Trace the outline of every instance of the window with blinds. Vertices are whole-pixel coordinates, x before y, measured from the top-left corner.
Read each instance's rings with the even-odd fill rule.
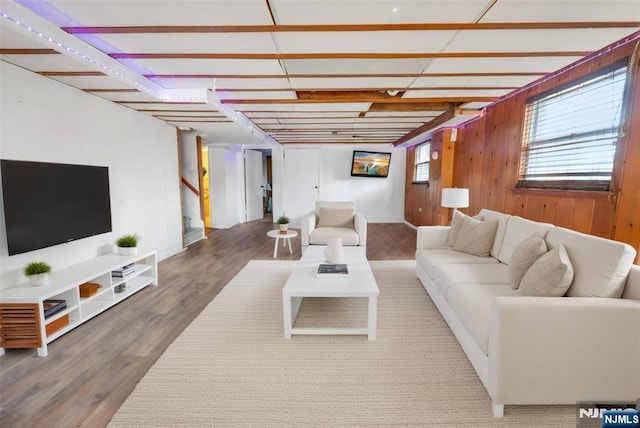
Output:
[[[613,165],[623,110],[626,78],[626,64],[619,63],[609,69],[550,94],[543,95],[528,102],[525,110],[522,157],[518,187],[529,188],[544,188],[609,191],[611,181]]]
[[[429,178],[430,145],[430,142],[426,142],[417,146],[415,152],[415,161],[413,179],[413,183],[423,183],[428,182]]]

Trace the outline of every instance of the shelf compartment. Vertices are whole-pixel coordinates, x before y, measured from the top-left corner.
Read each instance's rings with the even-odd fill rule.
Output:
[[[66,333],[72,330],[82,323],[78,319],[73,319],[70,315],[68,324],[62,327],[46,337],[46,342],[49,343],[55,340]]]
[[[89,297],[80,297],[80,303],[84,305],[85,303],[93,300],[112,301],[112,295],[110,287],[102,286],[95,294]]]
[[[84,321],[94,317],[107,309],[113,305],[113,300],[107,300],[94,299],[82,303],[80,308],[81,310],[81,319]]]
[[[49,337],[54,333],[69,324],[69,314],[67,313],[50,322],[46,323],[45,326],[46,336]]]
[[[124,277],[112,277],[112,285],[115,286],[127,282],[131,281],[131,279],[141,275],[151,269],[151,265],[140,264],[136,264],[133,272]]]
[[[125,299],[134,294],[143,288],[149,285],[153,282],[153,278],[151,276],[141,275],[126,280],[126,287],[123,292],[118,293],[114,293],[115,301],[120,301]]]
[[[75,311],[78,309],[78,305],[74,305],[52,315],[44,319],[44,322],[47,324],[57,320],[57,319],[62,317]]]

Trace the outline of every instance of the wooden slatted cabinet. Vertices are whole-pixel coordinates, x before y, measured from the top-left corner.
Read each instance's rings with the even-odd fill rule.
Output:
[[[37,304],[0,304],[0,347],[7,348],[25,348],[40,347],[42,344],[42,340],[40,328],[40,312]]]

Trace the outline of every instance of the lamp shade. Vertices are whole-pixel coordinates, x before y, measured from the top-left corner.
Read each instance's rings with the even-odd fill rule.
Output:
[[[469,206],[469,190],[466,188],[442,188],[442,197],[441,206],[449,208],[463,208]]]

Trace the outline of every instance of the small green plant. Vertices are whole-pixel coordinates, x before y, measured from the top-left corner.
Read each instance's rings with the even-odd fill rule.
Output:
[[[283,215],[279,217],[277,221],[278,224],[288,224],[290,222],[288,217],[284,215]]]
[[[27,276],[31,276],[46,273],[50,273],[52,269],[50,265],[45,262],[40,261],[36,262],[32,262],[27,265],[24,270],[24,274]]]
[[[136,234],[127,234],[120,237],[116,240],[116,245],[119,247],[137,247],[138,245],[139,236]]]

